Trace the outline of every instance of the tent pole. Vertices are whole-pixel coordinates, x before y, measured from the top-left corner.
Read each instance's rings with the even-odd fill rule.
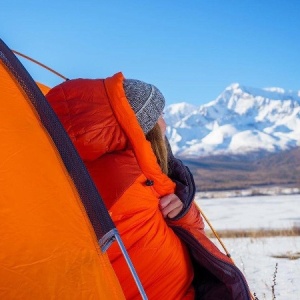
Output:
[[[148,299],[143,287],[137,274],[132,263],[125,247],[122,240],[121,239],[118,232],[116,232],[115,235],[116,240],[126,261],[129,268],[137,286],[139,291],[141,295],[143,300],[147,300]]]

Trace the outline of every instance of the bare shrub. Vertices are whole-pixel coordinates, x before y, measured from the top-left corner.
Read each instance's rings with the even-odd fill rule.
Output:
[[[243,230],[220,230],[219,229],[218,234],[220,238],[251,238],[255,239],[256,238],[269,237],[282,236],[280,237],[295,236],[299,236],[300,234],[300,226],[295,224],[292,228],[288,229],[265,229]],[[207,230],[206,233],[208,237],[214,237],[213,231]]]

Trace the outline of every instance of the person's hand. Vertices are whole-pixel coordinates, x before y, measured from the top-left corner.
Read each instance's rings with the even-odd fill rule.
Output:
[[[161,198],[160,199],[159,206],[162,213],[164,217],[174,218],[175,217],[180,213],[183,208],[183,204],[177,195],[173,194],[169,194],[165,196],[164,196]]]

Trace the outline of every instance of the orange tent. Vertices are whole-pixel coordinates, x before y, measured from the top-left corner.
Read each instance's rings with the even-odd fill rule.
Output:
[[[21,64],[8,47],[0,39],[0,137],[1,141],[0,154],[1,159],[0,172],[0,299],[124,299],[123,293],[105,250],[116,237],[116,230],[103,204],[78,155],[44,97],[41,91]],[[43,92],[47,91],[47,87],[40,85]]]

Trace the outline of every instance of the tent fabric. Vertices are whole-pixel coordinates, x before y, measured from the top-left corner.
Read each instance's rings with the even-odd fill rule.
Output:
[[[95,186],[88,173],[81,159],[56,115],[36,84],[29,74],[6,45],[0,40],[1,49],[0,54],[2,60],[22,89],[24,94],[27,95],[28,99],[35,109],[43,125],[48,132],[57,148],[64,164],[73,180],[80,195],[81,200],[86,210],[97,236],[98,240],[103,240],[103,243],[110,243],[110,237],[107,233],[114,230],[115,226],[112,221]],[[46,91],[44,85],[41,90]],[[104,237],[107,236],[108,240]]]
[[[9,69],[5,46],[1,41],[0,54],[0,134],[1,141],[0,154],[1,159],[0,170],[0,217],[1,221],[0,232],[0,299],[125,299],[120,285],[106,253],[102,252],[98,244],[98,238],[84,206],[78,188],[68,170],[57,147],[45,126],[43,119],[35,107],[38,103],[34,103],[24,88],[27,78],[16,78],[15,70]],[[36,85],[31,80],[30,85]]]
[[[36,83],[43,95],[46,95],[49,91],[50,89],[51,88],[41,83],[37,82]]]

